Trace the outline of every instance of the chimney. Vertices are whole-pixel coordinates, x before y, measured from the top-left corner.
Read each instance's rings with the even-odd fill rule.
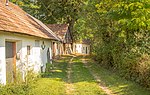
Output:
[[[8,6],[9,0],[6,0],[6,6]]]

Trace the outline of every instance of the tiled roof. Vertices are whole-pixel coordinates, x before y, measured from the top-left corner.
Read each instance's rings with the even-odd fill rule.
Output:
[[[91,44],[91,40],[89,39],[84,39],[76,41],[76,43],[85,44],[90,45]]]
[[[90,44],[91,42],[91,40],[89,39],[83,39],[82,42],[84,44]]]
[[[49,24],[47,25],[48,27],[49,28],[62,40],[66,39],[65,38],[65,36],[68,30],[68,25],[66,24]]]
[[[3,31],[18,33],[30,35],[44,38],[49,39],[51,39],[58,40],[57,36],[49,29],[49,31],[47,28],[43,23],[31,16],[25,12],[19,7],[17,5],[13,5],[15,4],[9,2],[9,4],[7,7],[2,1],[5,1],[3,0],[0,2],[0,30]]]

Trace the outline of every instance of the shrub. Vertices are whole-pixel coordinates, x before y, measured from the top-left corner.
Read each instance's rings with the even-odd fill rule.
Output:
[[[1,85],[0,88],[0,95],[29,95],[30,90],[33,88],[35,82],[37,81],[38,77],[36,74],[34,74],[32,70],[30,71],[28,71],[28,73],[26,77],[25,82],[21,82],[20,80],[17,80],[16,83],[11,83],[4,86]]]

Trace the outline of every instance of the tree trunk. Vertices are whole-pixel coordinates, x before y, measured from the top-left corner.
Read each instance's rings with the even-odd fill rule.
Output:
[[[72,40],[70,44],[71,44],[71,49],[73,52],[73,45],[74,39],[73,34],[73,30],[75,22],[75,20],[74,19],[70,19],[68,16],[68,19],[69,27],[68,27],[70,34]]]

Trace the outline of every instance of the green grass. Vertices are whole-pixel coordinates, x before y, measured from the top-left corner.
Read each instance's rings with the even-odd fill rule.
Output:
[[[66,88],[65,84],[66,86],[67,76],[67,69],[68,61],[69,61],[71,57],[63,57],[63,58],[59,60],[55,60],[53,63],[53,64],[47,66],[51,66],[46,68],[48,68],[48,69],[46,73],[42,74],[43,78],[39,78],[39,79],[35,85],[34,84],[34,88],[31,88],[34,90],[31,90],[30,95],[66,95]]]
[[[150,91],[143,88],[137,84],[130,81],[128,81],[118,76],[117,73],[114,73],[100,66],[94,62],[93,63],[90,59],[88,62],[86,67],[81,61],[82,56],[76,57],[74,59],[72,63],[68,63],[69,61],[72,57],[68,56],[65,56],[59,60],[55,60],[52,65],[50,63],[46,73],[42,74],[43,77],[39,78],[27,85],[23,84],[13,85],[8,85],[4,87],[0,87],[0,95],[106,95],[106,94],[99,86],[94,78],[92,74],[99,76],[100,80],[99,82],[107,86],[114,94],[119,95],[150,95]],[[68,70],[71,70],[70,77],[68,80]],[[72,69],[68,69],[68,65],[70,68]]]
[[[29,95],[64,95],[65,91],[65,83],[62,81],[56,79],[44,78],[40,78],[34,86],[35,87],[31,89],[33,90],[31,90]]]
[[[89,62],[88,65],[90,66],[88,66],[90,70],[98,76],[100,77],[101,83],[106,85],[108,88],[112,90],[113,93],[114,91],[114,94],[121,95],[150,95],[150,91],[144,88],[133,82],[129,81],[127,81],[127,80],[120,77],[118,77],[120,76],[116,74],[118,73],[114,73],[108,70],[107,70],[104,68],[93,62]]]
[[[75,88],[73,95],[106,95],[99,87],[99,86],[96,82],[94,78],[89,71],[82,62],[81,63],[79,57],[78,57],[74,59],[72,64],[71,65],[72,69],[71,80],[74,86],[74,90]]]
[[[47,78],[55,79],[65,81],[67,81],[67,69],[68,63],[71,57],[65,56],[64,57],[58,60],[55,60],[53,63],[53,64],[48,65],[47,69],[48,67],[48,70],[43,74],[41,75]]]

